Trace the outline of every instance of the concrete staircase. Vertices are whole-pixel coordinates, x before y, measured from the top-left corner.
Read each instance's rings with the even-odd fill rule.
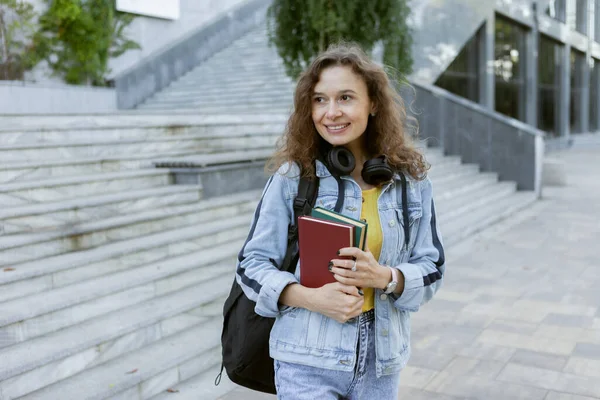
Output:
[[[137,108],[145,110],[172,109],[192,109],[204,113],[237,113],[260,112],[288,114],[292,107],[292,101],[294,82],[285,75],[283,64],[275,49],[268,46],[265,29],[257,29],[238,40],[205,63],[192,70],[164,90],[154,95]]]
[[[235,388],[225,377],[219,388],[213,385],[220,363],[221,308],[233,278],[236,255],[245,239],[261,189],[211,197],[202,183],[176,186],[168,170],[154,168],[154,162],[165,159],[187,161],[192,155],[195,164],[217,169],[271,151],[276,137],[282,132],[289,108],[293,84],[285,78],[273,52],[266,47],[259,31],[244,38],[143,105],[141,112],[102,116],[6,118],[0,129],[0,399],[214,399]],[[513,182],[498,182],[496,174],[480,173],[477,165],[463,165],[457,157],[445,157],[436,149],[426,149],[445,243],[450,246],[535,201],[532,193],[516,193]],[[194,108],[194,114],[182,112],[181,108]]]

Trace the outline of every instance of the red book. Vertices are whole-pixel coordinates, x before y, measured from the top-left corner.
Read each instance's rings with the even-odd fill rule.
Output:
[[[299,256],[300,262],[300,283],[304,286],[312,288],[318,288],[330,283],[336,282],[332,273],[328,270],[329,262],[333,259],[351,259],[351,257],[343,257],[336,255],[339,249],[347,247],[353,247],[354,243],[354,226],[306,216],[298,217]]]

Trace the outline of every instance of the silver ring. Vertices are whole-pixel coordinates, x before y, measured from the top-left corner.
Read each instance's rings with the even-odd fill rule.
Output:
[[[357,270],[357,260],[354,260],[354,264],[351,270],[352,272],[356,272]]]

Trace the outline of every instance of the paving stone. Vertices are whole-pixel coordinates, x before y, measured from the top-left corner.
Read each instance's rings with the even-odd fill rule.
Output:
[[[401,382],[398,398],[398,400],[459,400],[458,397],[451,396],[444,394],[435,393],[430,391],[422,390],[404,386],[403,386]],[[475,400],[475,397],[460,397],[460,400]]]
[[[559,371],[562,371],[567,363],[568,357],[564,356],[560,356],[526,350],[518,349],[510,360],[511,363],[519,364],[536,367]]]
[[[435,370],[411,366],[407,366],[401,373],[401,381],[404,386],[412,388],[421,389],[425,388],[428,384],[439,372]]]
[[[596,378],[600,378],[600,360],[594,360],[577,357],[573,357],[568,360],[563,372],[571,373],[576,375]]]
[[[520,321],[512,321],[501,319],[497,319],[487,327],[489,329],[506,332],[512,333],[516,333],[520,334],[529,335],[533,334],[538,328],[538,324]]]
[[[499,381],[525,385],[543,389],[575,394],[585,396],[597,396],[600,392],[600,380],[595,378],[585,377],[538,368],[509,363],[496,379]]]
[[[507,363],[515,353],[517,350],[511,347],[490,345],[491,344],[477,342],[462,349],[458,354],[463,357]]]
[[[550,339],[548,338],[534,338],[529,336],[486,329],[477,340],[480,342],[491,344],[541,352],[558,355],[570,355],[575,347],[576,341]]]
[[[476,378],[482,381],[493,381],[504,367],[505,362],[484,360],[464,357],[456,357],[444,370],[435,375],[425,389],[432,391],[445,393],[439,390],[444,387],[450,382],[460,381],[469,378]]]
[[[463,399],[465,398],[481,400],[544,400],[547,394],[547,390],[537,388],[530,386],[495,381],[482,379],[479,377],[472,377],[468,376],[457,380],[452,380],[445,383],[434,392],[457,397]]]
[[[578,343],[575,348],[572,354],[574,356],[591,359],[600,360],[600,345],[598,345],[587,343]]]
[[[597,397],[592,397],[582,396],[565,393],[560,393],[551,391],[548,395],[545,400],[596,400],[599,398]]]
[[[594,317],[589,317],[574,315],[563,314],[553,313],[549,313],[544,320],[541,322],[545,324],[564,326],[567,327],[575,327],[592,328],[594,321]]]

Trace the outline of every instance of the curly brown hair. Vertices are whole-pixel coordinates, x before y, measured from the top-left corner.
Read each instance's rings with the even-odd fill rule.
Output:
[[[318,82],[322,71],[332,66],[346,66],[363,79],[366,84],[371,102],[377,112],[375,118],[371,115],[365,132],[366,152],[374,157],[385,155],[390,166],[397,171],[406,173],[418,180],[425,178],[429,166],[420,152],[415,148],[412,138],[404,132],[407,115],[403,100],[392,85],[384,68],[372,61],[358,45],[345,43],[331,45],[325,52],[321,53],[299,77],[294,96],[294,110],[288,120],[284,134],[277,142],[277,150],[265,167],[268,172],[273,173],[282,165],[288,162],[297,163],[304,177],[315,177],[315,161],[318,157],[320,144],[322,140],[312,120],[312,101],[314,89]]]

